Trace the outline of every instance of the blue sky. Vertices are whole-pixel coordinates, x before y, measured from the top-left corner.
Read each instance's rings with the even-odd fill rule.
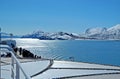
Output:
[[[55,32],[59,31],[72,32],[80,33],[85,31],[87,28],[98,27],[111,27],[115,25],[120,23],[120,0],[0,0],[0,27],[3,29],[1,30],[10,33],[12,33],[16,35],[20,35],[29,33],[35,30],[40,29],[47,32]]]

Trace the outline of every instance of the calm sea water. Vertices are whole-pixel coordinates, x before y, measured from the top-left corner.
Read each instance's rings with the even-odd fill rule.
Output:
[[[69,60],[69,57],[74,57],[74,60],[77,61],[88,62],[93,63],[106,64],[111,65],[115,65],[120,66],[120,41],[100,41],[96,40],[98,41],[88,40],[46,40],[30,39],[16,39],[17,43],[17,46],[20,47],[25,48],[36,54],[41,56],[45,58],[48,58],[60,60]]]

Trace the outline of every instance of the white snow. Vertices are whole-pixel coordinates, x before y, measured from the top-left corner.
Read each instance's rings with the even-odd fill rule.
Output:
[[[107,29],[107,31],[118,30],[120,30],[120,24],[118,24],[112,27]]]
[[[57,38],[67,39],[71,39],[73,38],[67,35],[62,35],[64,36],[58,36]]]
[[[50,61],[48,60],[43,60],[45,61],[40,61],[32,62],[22,63],[22,66],[25,71],[28,75],[32,75],[37,73],[47,68],[50,63]],[[28,68],[28,66],[29,66],[29,67]]]
[[[113,69],[120,69],[120,67],[108,66],[101,65],[95,64],[84,63],[80,62],[76,62],[62,61],[55,61],[54,59],[54,62],[52,66],[46,71],[34,77],[31,78],[34,79],[49,79],[63,77],[69,76],[84,75],[96,74],[109,73],[120,73],[120,71],[112,70],[94,70],[90,69],[86,70],[87,69],[83,70],[85,69],[70,69],[71,68],[98,68]],[[49,63],[50,64],[49,60],[42,60],[40,61],[32,62],[22,63],[22,66],[26,73],[31,76],[32,75],[33,75],[43,70],[48,67]],[[2,78],[8,79],[12,79],[10,77],[10,65],[4,65],[6,66],[2,66]],[[22,74],[20,75],[21,79],[23,79],[23,75]],[[53,69],[55,68],[64,68],[62,69]],[[65,68],[69,68],[69,69],[65,69]],[[96,77],[93,79],[97,79]]]
[[[32,62],[22,63],[22,67],[26,73],[30,76],[31,76],[43,70],[48,67],[48,66],[50,63],[50,61],[49,60],[46,60],[42,61],[36,61]],[[9,79],[11,79],[11,75],[10,72],[11,74],[10,68],[11,70],[11,66],[9,65],[6,65],[2,66],[2,78]],[[22,77],[24,77],[22,73],[20,71],[21,75],[21,79],[25,79]],[[6,75],[7,75],[7,76],[6,77]]]
[[[53,33],[45,32],[40,30],[34,31],[34,32],[23,36],[23,37],[32,38],[39,38],[39,40],[41,36],[46,37],[46,39],[55,39],[53,40],[58,39],[67,39],[65,40],[69,39],[67,40],[72,39],[83,39],[79,37],[82,37],[80,36],[87,38],[89,37],[101,39],[120,39],[120,24],[118,24],[114,26],[109,28],[104,28],[100,27],[90,28],[87,29],[84,34],[71,33],[63,32],[59,32]]]
[[[69,79],[119,79],[120,78],[120,74],[111,74],[109,75],[102,75],[92,76],[80,77],[66,78]]]
[[[87,29],[86,32],[86,36],[87,36],[99,39],[112,39],[117,40],[115,39],[120,39],[120,24],[118,24],[114,26],[107,29],[105,28],[95,28]]]
[[[113,73],[117,71],[113,71],[101,70],[76,70],[72,69],[74,70],[68,69],[49,69],[49,70],[40,75],[34,77],[31,79],[51,79],[55,78],[56,79],[57,78],[71,76],[84,75],[92,74],[96,74],[107,73]],[[118,70],[117,72],[119,72]]]
[[[97,27],[95,28],[87,29],[86,32],[86,34],[91,35],[97,34],[101,34],[105,32],[106,32],[106,28],[101,28]]]
[[[53,69],[50,69],[45,72],[39,75],[38,75],[34,77],[32,79],[40,79],[41,78],[41,79],[52,79],[52,78],[67,77],[67,76],[76,76],[76,75],[90,75],[90,74],[101,74],[101,73],[114,73],[114,72],[120,72],[120,71],[114,71],[114,70],[84,70],[84,69],[74,69],[74,68],[104,68],[104,69],[120,69],[120,67],[113,67],[113,66],[104,66],[104,65],[98,65],[98,64],[81,63],[81,62],[69,62],[69,61],[54,61],[54,63],[51,68],[53,68]],[[54,69],[54,68],[58,68],[58,69]],[[65,68],[69,68],[69,69],[65,69]],[[73,68],[73,69],[70,69],[70,68]],[[61,68],[60,70],[59,68]],[[63,69],[62,69],[63,68]]]
[[[76,33],[72,33],[72,35],[77,36],[79,37],[80,35]]]
[[[95,64],[87,63],[77,62],[63,61],[54,61],[54,64],[51,66],[54,68],[58,67],[59,68],[69,68],[67,67],[72,68],[100,68],[113,69],[120,69],[120,67],[110,66],[103,65]]]

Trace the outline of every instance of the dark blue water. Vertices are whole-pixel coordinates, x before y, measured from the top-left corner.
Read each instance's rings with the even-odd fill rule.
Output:
[[[48,40],[50,41],[44,40],[46,41],[40,40],[24,39],[20,40],[22,39],[17,39],[16,42],[17,40],[17,44],[20,48],[21,47],[25,48],[38,55],[40,55],[45,58],[50,58],[60,60],[69,60],[69,57],[74,57],[74,60],[77,61],[88,62],[93,63],[106,64],[111,65],[115,65],[120,66],[120,41],[100,41],[96,40],[98,41],[88,40],[67,40],[63,41],[62,39],[62,41],[58,40]]]

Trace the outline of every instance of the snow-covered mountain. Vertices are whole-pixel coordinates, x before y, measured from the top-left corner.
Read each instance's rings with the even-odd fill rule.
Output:
[[[85,35],[88,37],[90,37],[98,39],[111,39],[116,40],[120,39],[120,24],[117,24],[117,25],[110,28],[90,28],[86,30]]]
[[[79,39],[79,34],[73,33],[62,32],[52,33],[45,32],[38,30],[36,31],[33,32],[33,33],[22,36],[22,38],[37,38],[43,40],[66,40]]]
[[[21,37],[24,38],[37,38],[43,40],[68,40],[83,39],[97,39],[110,40],[111,39],[116,40],[120,40],[120,24],[117,24],[117,25],[110,28],[99,28],[101,27],[93,28],[88,28],[85,32],[84,34],[70,33],[64,32],[60,32],[52,33],[41,31],[42,30],[33,31],[33,33],[27,34]]]
[[[89,37],[95,37],[95,38],[99,37],[103,34],[105,34],[107,29],[106,28],[102,28],[96,27],[98,28],[90,28],[86,30],[85,34]]]

